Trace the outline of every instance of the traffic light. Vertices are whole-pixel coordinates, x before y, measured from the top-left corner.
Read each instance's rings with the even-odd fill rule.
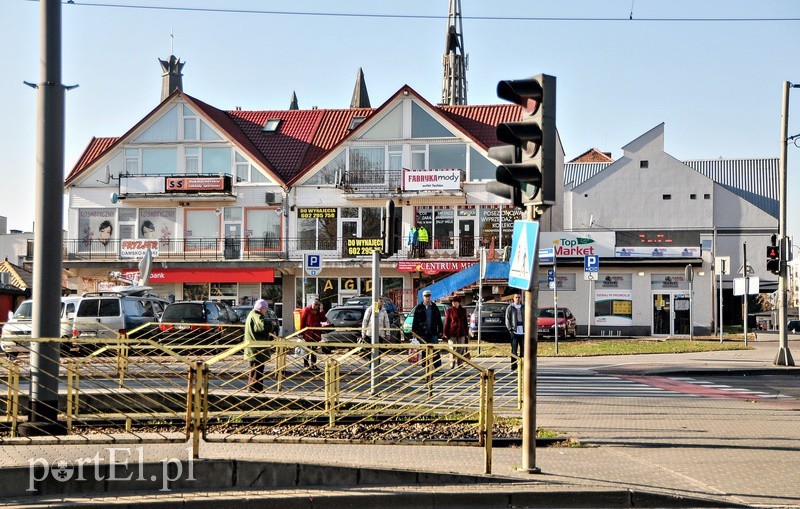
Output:
[[[772,273],[776,275],[780,273],[780,247],[777,245],[771,245],[767,247],[767,270]]]
[[[542,74],[528,79],[500,81],[497,86],[497,96],[523,107],[523,116],[520,121],[499,124],[496,131],[497,139],[507,145],[489,148],[488,156],[500,163],[496,170],[496,182],[490,182],[487,191],[511,200],[514,206],[536,205],[548,208],[556,203],[557,178],[556,163],[556,77]]]
[[[383,230],[383,248],[382,253],[386,256],[391,256],[400,251],[402,244],[402,208],[396,208],[393,200],[388,200],[385,208]]]

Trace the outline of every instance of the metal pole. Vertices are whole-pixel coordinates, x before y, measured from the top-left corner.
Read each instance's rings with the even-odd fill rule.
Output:
[[[558,320],[557,289],[557,265],[555,253],[554,249],[553,264],[553,274],[554,284],[553,288],[554,306],[554,331],[555,353],[557,355],[559,354],[558,333]],[[566,336],[566,318],[565,320],[565,338]]]
[[[60,308],[62,268],[61,249],[63,242],[63,176],[64,154],[64,88],[61,80],[61,0],[42,0],[40,4],[41,26],[40,42],[41,46],[40,69],[41,80],[38,85],[37,168],[35,183],[35,213],[32,334],[33,338],[58,338],[60,334]],[[65,432],[65,425],[57,423],[60,355],[59,343],[35,343],[31,348],[31,382],[29,406],[29,421],[18,426],[21,437]]]
[[[690,329],[690,340],[694,340],[693,333],[693,276],[689,283],[689,301],[690,307],[689,311]]]
[[[589,280],[587,300],[587,339],[589,339],[591,335],[592,308],[592,286],[593,280]]]
[[[537,372],[537,330],[536,313],[538,294],[538,287],[536,293],[529,290],[525,292],[525,317],[523,357],[524,374],[523,383],[523,405],[522,409],[523,431],[522,465],[520,471],[530,473],[540,473],[540,469],[536,465],[536,390],[537,382],[536,378]],[[534,285],[537,280],[538,266],[538,249],[528,255],[535,257],[532,270]],[[534,206],[528,205],[526,209],[526,219],[531,222],[534,217]],[[534,245],[538,247],[538,229],[537,232],[537,239]]]
[[[372,255],[372,319],[371,342],[373,346],[379,343],[379,317],[378,302],[380,298],[380,250],[374,249]],[[375,394],[376,386],[376,372],[378,364],[378,350],[372,347],[371,351],[370,374],[370,389],[372,394]]]
[[[716,226],[713,228],[712,249],[712,272],[710,280],[711,313],[714,326],[713,329],[713,334],[716,335],[719,324],[718,320],[714,319],[714,313],[717,308],[716,303],[716,290],[715,286],[716,282],[716,274],[718,270],[716,255],[716,235],[717,231]]]
[[[724,267],[720,268],[719,275],[719,333],[720,343],[724,342],[723,341],[723,291],[723,274],[725,271]],[[725,262],[722,260],[723,267]]]
[[[782,111],[779,184],[780,215],[779,219],[780,261],[778,306],[779,346],[774,362],[775,365],[794,366],[794,362],[789,347],[787,329],[787,262],[789,258],[787,236],[787,154],[788,132],[789,100],[789,86],[796,87],[798,85],[791,85],[788,81],[784,81],[782,95]]]
[[[744,284],[744,318],[743,323],[744,341],[746,347],[748,344],[748,307],[749,285],[749,278],[746,249],[746,241],[743,244],[743,270],[745,279]]]
[[[485,246],[480,247],[479,268],[479,296],[477,306],[477,311],[476,315],[477,319],[477,332],[478,344],[477,355],[480,355],[480,350],[482,335],[482,321],[481,317],[482,310],[483,290],[484,266],[486,259],[486,255]]]

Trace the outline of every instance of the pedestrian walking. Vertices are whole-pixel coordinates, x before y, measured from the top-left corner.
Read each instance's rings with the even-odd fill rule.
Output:
[[[312,304],[306,307],[301,314],[301,329],[307,329],[304,333],[304,338],[306,342],[317,342],[321,340],[321,331],[322,323],[326,318],[324,313],[322,304],[319,300],[315,300]],[[316,365],[317,357],[312,347],[308,347],[308,352],[304,359],[304,367],[309,368],[313,371],[318,371],[321,369]]]
[[[521,295],[517,293],[513,296],[512,301],[506,309],[505,318],[506,329],[508,329],[511,341],[511,368],[513,372],[517,369],[517,358],[524,358],[524,320],[525,312],[524,305],[521,301]]]
[[[378,300],[378,323],[379,339],[376,343],[384,342],[385,335],[391,326],[388,313],[385,308],[383,298]],[[365,342],[371,343],[373,324],[375,314],[373,310],[374,308],[374,304],[368,307],[365,311],[364,317],[362,321],[362,337]]]
[[[423,292],[423,301],[415,307],[413,311],[412,328],[412,333],[420,338],[421,343],[439,344],[439,338],[442,332],[442,321],[441,314],[437,306],[432,302],[430,289]],[[434,354],[434,369],[441,367],[441,358],[438,349]]]
[[[273,324],[271,320],[266,320],[265,315],[268,308],[267,302],[262,299],[258,299],[255,303],[252,309],[247,316],[245,323],[244,339],[246,343],[258,341],[268,341],[273,330]],[[272,353],[272,348],[247,346],[244,351],[244,354],[249,363],[248,382],[247,388],[249,392],[259,392],[263,391],[264,368],[266,363],[270,360]]]
[[[466,309],[461,306],[461,297],[455,296],[451,301],[451,307],[446,310],[443,331],[443,338],[447,338],[449,343],[457,355],[453,354],[451,362],[451,368],[461,365],[463,361],[462,357],[470,358],[470,355],[466,346],[467,342],[468,328]]]

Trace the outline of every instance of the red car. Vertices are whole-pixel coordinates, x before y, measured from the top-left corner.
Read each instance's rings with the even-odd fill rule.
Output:
[[[576,319],[568,308],[558,308],[557,323],[558,336],[574,338],[576,335]],[[554,308],[540,308],[537,322],[538,334],[542,336],[554,336],[556,331],[555,327],[554,312]]]

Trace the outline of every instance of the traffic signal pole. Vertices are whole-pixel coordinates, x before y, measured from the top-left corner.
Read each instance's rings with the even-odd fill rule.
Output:
[[[789,101],[789,91],[791,84],[784,80],[782,94],[782,108],[781,135],[779,168],[779,202],[780,206],[779,223],[780,269],[779,275],[778,300],[779,347],[774,361],[774,365],[795,366],[789,347],[787,329],[787,262],[789,258],[787,236],[787,156]]]
[[[536,441],[537,427],[536,422],[538,347],[538,332],[536,312],[538,305],[538,284],[535,276],[538,272],[539,261],[538,250],[527,255],[535,257],[532,271],[534,284],[529,288],[534,288],[536,292],[530,289],[525,292],[525,317],[523,358],[524,356],[523,391],[523,398],[522,417],[523,421],[522,434],[522,465],[519,470],[523,472],[536,474],[542,472],[536,465]],[[529,222],[535,219],[535,205],[526,205],[526,218]],[[534,245],[538,247],[538,229],[537,238]]]

